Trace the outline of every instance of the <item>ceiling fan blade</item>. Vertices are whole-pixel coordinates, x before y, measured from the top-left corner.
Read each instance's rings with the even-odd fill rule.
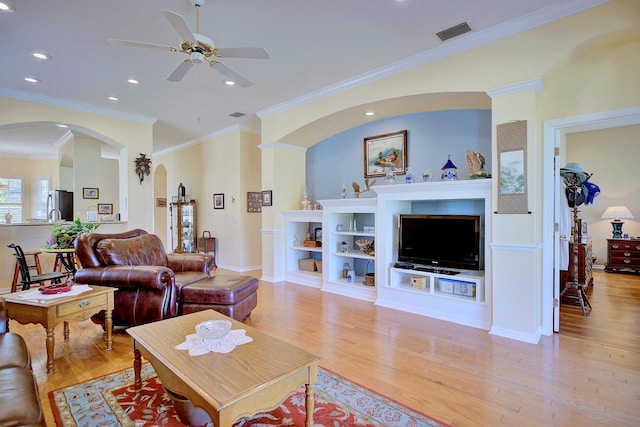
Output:
[[[235,48],[216,48],[221,57],[226,58],[236,58],[259,59],[269,59],[269,54],[264,48],[241,47]]]
[[[240,86],[244,88],[252,86],[252,82],[247,79],[230,68],[224,64],[218,62],[212,67],[216,70],[233,81]]]
[[[173,82],[177,82],[181,81],[193,65],[189,60],[185,60],[179,64],[176,68],[169,76],[166,80]]]
[[[108,38],[107,41],[112,44],[119,45],[129,46],[134,47],[151,48],[163,50],[168,50],[170,51],[174,49],[173,47],[169,46],[162,45],[150,43],[132,41],[119,39]]]
[[[189,28],[183,17],[180,15],[168,10],[163,10],[162,12],[183,40],[188,41],[191,43],[197,43],[195,36]]]

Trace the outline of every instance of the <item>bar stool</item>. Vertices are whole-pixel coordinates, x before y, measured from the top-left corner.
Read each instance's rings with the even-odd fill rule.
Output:
[[[42,284],[43,282],[50,281],[53,283],[60,283],[62,278],[66,277],[64,273],[56,272],[46,273],[32,276],[30,273],[30,268],[28,267],[24,252],[20,246],[14,243],[12,243],[6,246],[14,249],[17,263],[18,263],[23,291],[30,289],[31,284]]]
[[[37,273],[37,275],[41,275],[42,271],[40,262],[39,257],[40,251],[24,251],[25,260],[29,259],[29,257],[33,257],[32,259],[32,263],[27,262],[27,267],[31,270],[35,270]],[[17,285],[20,280],[19,278],[20,274],[20,269],[17,258],[14,269],[13,279],[11,287],[11,292],[17,292]],[[16,255],[14,252],[14,258]]]

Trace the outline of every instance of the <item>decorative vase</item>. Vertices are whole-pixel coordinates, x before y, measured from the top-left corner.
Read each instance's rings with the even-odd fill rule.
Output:
[[[395,175],[392,169],[392,168],[387,166],[386,168],[385,166],[385,174],[384,183],[387,184],[394,184],[395,182]]]
[[[12,216],[10,212],[7,212],[5,215],[5,223],[7,224],[11,224],[12,220]]]

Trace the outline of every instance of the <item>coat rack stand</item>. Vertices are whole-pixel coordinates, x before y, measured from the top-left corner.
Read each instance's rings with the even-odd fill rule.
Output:
[[[571,274],[571,281],[566,282],[563,290],[560,295],[561,299],[569,289],[574,290],[576,295],[566,295],[567,298],[577,298],[580,304],[584,316],[587,315],[586,307],[592,310],[585,291],[586,284],[578,282],[579,248],[580,240],[578,226],[578,205],[574,202],[573,208],[572,235],[572,244],[573,242],[572,256],[573,262]],[[565,178],[565,184],[573,197],[574,201],[578,200],[578,192],[580,191],[581,185],[576,178]]]

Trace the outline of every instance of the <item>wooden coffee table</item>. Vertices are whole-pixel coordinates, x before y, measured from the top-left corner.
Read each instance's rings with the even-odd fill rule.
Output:
[[[70,296],[62,296],[58,298],[47,300],[29,300],[23,299],[19,296],[34,289],[2,295],[7,304],[9,318],[23,324],[30,323],[39,323],[46,329],[46,340],[47,360],[46,364],[47,374],[53,374],[55,365],[54,358],[54,349],[55,345],[54,330],[59,323],[64,322],[64,340],[69,341],[69,332],[68,321],[74,320],[79,321],[85,320],[104,309],[105,312],[106,350],[112,350],[112,313],[114,306],[114,292],[118,289],[91,285],[91,290],[78,295]]]
[[[193,404],[207,412],[215,426],[231,426],[237,419],[274,408],[302,385],[306,385],[306,426],[311,427],[313,423],[314,393],[319,357],[278,339],[269,336],[249,326],[229,318],[213,310],[206,310],[127,329],[134,341],[134,367],[136,388],[141,389],[141,355],[150,362],[162,383],[169,390],[187,397]],[[231,353],[209,353],[199,356],[190,356],[187,350],[175,350],[176,345],[184,342],[187,335],[195,332],[195,324],[209,319],[226,319],[232,321],[232,329],[245,329],[252,342],[237,346]]]

